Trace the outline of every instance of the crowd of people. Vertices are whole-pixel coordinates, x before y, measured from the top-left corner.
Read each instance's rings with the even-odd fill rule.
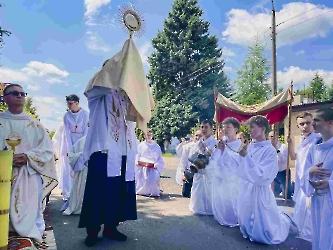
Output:
[[[45,207],[45,198],[59,182],[64,202],[62,209],[64,215],[80,214],[79,228],[86,228],[87,234],[85,244],[90,247],[99,241],[98,234],[104,224],[103,237],[124,242],[128,237],[116,229],[120,222],[137,219],[136,195],[161,196],[160,179],[164,166],[161,147],[153,140],[153,129],[148,129],[145,134],[145,141],[139,142],[135,135],[135,123],[125,119],[130,99],[124,91],[97,86],[86,89],[90,113],[80,107],[80,98],[74,94],[66,97],[68,109],[51,142],[47,132],[39,122],[23,112],[26,93],[20,85],[13,84],[4,88],[4,100],[8,106],[8,110],[0,114],[1,148],[6,148],[6,140],[19,140],[20,144],[16,148],[13,159],[13,176],[10,209],[10,231],[15,232],[20,236],[30,238],[41,249],[46,247],[43,237],[45,226],[43,211]],[[296,151],[292,138],[287,138],[290,147],[280,143],[275,132],[270,132],[268,120],[263,116],[255,116],[249,119],[248,124],[251,141],[240,132],[240,124],[238,120],[231,117],[224,120],[216,138],[212,135],[213,123],[208,120],[201,121],[200,129],[189,135],[174,149],[181,156],[176,176],[177,183],[183,186],[181,195],[190,198],[189,210],[194,214],[211,215],[223,226],[239,228],[244,237],[256,242],[268,244],[279,244],[285,241],[288,236],[295,235],[312,243],[314,250],[326,250],[333,249],[333,211],[332,203],[333,138],[333,108],[323,108],[312,114],[308,112],[301,113],[296,117],[297,126],[303,135]],[[277,206],[274,195],[284,191],[287,159],[288,154],[292,160],[296,160],[296,173],[293,199],[296,203],[293,215]],[[195,157],[202,155],[209,159],[203,168],[195,167]],[[293,194],[288,191],[288,198]],[[273,190],[270,185],[275,182]]]

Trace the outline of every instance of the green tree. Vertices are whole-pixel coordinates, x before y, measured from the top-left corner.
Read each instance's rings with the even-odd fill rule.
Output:
[[[263,102],[267,100],[270,94],[269,93],[270,87],[267,83],[268,76],[270,73],[270,68],[268,60],[264,55],[265,47],[257,37],[254,43],[248,46],[247,56],[243,64],[242,69],[238,70],[237,74],[237,78],[235,82],[237,86],[237,93],[235,96],[235,100],[245,105],[251,105]]]
[[[5,35],[9,36],[11,33],[12,32],[3,29],[1,25],[0,28],[0,49],[2,49],[4,45],[3,36]],[[0,8],[3,7],[3,6],[0,2]]]
[[[150,66],[150,70],[148,76],[156,101],[165,100],[164,98],[167,94],[171,94],[175,99],[179,94],[182,100],[188,100],[184,104],[187,108],[190,104],[200,119],[207,118],[212,119],[214,115],[214,89],[227,96],[230,86],[226,76],[223,71],[224,63],[221,58],[222,54],[222,50],[218,47],[218,38],[209,34],[209,23],[202,19],[203,12],[199,5],[197,0],[175,0],[173,4],[172,9],[164,23],[163,30],[159,31],[156,37],[152,40],[152,44],[155,50],[148,59]],[[178,116],[179,121],[184,120],[184,117]],[[160,123],[167,122],[161,119]]]
[[[49,131],[49,136],[51,140],[52,140],[56,131],[54,130],[50,132]]]
[[[157,102],[154,110],[152,119],[150,120],[149,127],[153,128],[155,140],[159,143],[163,142],[163,138],[171,138],[171,136],[181,137],[191,132],[191,128],[195,126],[197,121],[197,114],[192,110],[192,106],[187,103],[179,94],[175,96],[170,94],[166,94],[162,99]]]
[[[309,88],[313,93],[313,99],[318,101],[322,101],[324,97],[326,86],[323,77],[319,76],[318,72],[316,72],[314,78],[311,80]]]
[[[325,90],[325,92],[322,98],[325,101],[333,100],[333,80],[332,82],[329,86],[327,83]]]

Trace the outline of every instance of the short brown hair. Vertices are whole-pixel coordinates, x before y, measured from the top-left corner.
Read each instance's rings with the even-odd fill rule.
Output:
[[[324,121],[328,122],[326,121],[333,121],[333,108],[327,107],[323,108],[322,108],[316,111],[315,113],[319,113],[320,115],[324,120]]]
[[[229,118],[224,119],[222,123],[222,125],[229,124],[233,125],[233,127],[237,128],[239,131],[240,127],[240,124],[238,120],[236,118],[232,117],[227,117]]]
[[[297,114],[296,119],[296,120],[300,118],[304,118],[308,116],[310,116],[312,119],[313,116],[310,112],[306,111],[305,112],[301,112]]]
[[[11,85],[7,85],[4,89],[3,92],[3,96],[5,96],[11,87],[19,87],[23,89],[21,85],[17,84],[9,84]]]
[[[263,116],[259,115],[251,117],[248,121],[248,125],[256,124],[259,127],[264,127],[265,129],[265,134],[268,134],[269,132],[269,124],[267,118]]]

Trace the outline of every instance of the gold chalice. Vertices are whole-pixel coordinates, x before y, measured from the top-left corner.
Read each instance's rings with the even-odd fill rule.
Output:
[[[14,132],[8,135],[8,139],[6,139],[7,144],[10,146],[14,153],[15,153],[15,148],[19,145],[20,145],[21,142],[20,135],[17,133]]]

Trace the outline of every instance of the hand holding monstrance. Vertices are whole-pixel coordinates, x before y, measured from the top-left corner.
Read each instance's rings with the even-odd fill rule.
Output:
[[[20,135],[17,133],[13,132],[8,135],[8,139],[6,139],[7,144],[10,146],[14,153],[13,160],[13,166],[17,167],[21,167],[25,165],[26,165],[28,159],[26,155],[21,153],[22,154],[15,154],[15,149],[21,142]]]

